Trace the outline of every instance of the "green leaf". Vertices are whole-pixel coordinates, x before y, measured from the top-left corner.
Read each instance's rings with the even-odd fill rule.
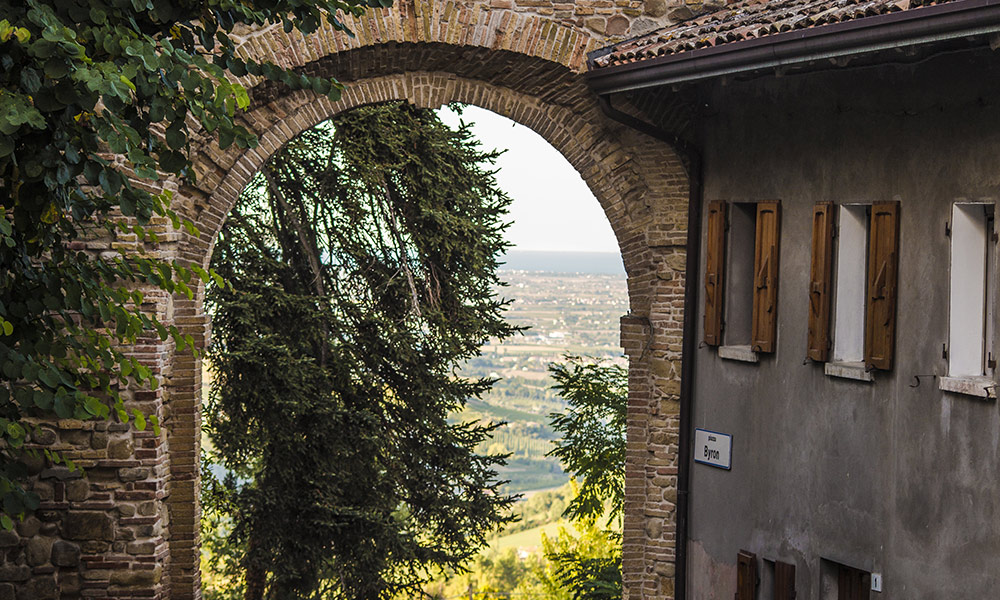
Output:
[[[47,77],[51,79],[60,79],[66,76],[69,72],[69,68],[65,60],[61,58],[51,58],[44,64],[44,72]]]
[[[187,137],[183,130],[183,121],[177,121],[166,130],[165,135],[165,139],[169,147],[174,150],[180,150],[185,146]]]
[[[84,403],[84,407],[87,412],[92,415],[97,416],[102,413],[103,405],[97,398],[93,397],[88,397]]]
[[[139,410],[133,409],[132,413],[133,413],[135,421],[135,425],[136,429],[140,431],[144,431],[146,427],[146,421],[145,417]]]
[[[10,531],[14,528],[14,524],[10,517],[5,514],[0,514],[0,526],[2,526],[4,530]]]
[[[235,133],[231,127],[223,127],[219,129],[219,139],[218,143],[220,148],[224,150],[231,146],[235,138]]]
[[[53,407],[56,414],[59,418],[64,419],[72,418],[74,411],[74,407],[73,403],[63,396],[56,396],[53,403]]]
[[[233,84],[233,91],[238,108],[245,110],[249,107],[250,101],[247,90],[241,84]]]
[[[12,422],[7,425],[6,430],[7,435],[12,438],[17,439],[22,439],[25,437],[26,433],[23,427],[19,424],[15,422]]]
[[[187,158],[181,153],[173,150],[161,153],[159,163],[162,170],[172,173],[180,173],[188,164]]]

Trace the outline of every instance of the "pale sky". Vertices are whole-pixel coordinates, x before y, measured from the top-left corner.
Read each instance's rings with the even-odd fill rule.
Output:
[[[467,106],[460,117],[445,106],[439,112],[441,119],[450,126],[457,127],[460,119],[472,125],[471,130],[485,149],[508,149],[497,161],[499,186],[513,199],[508,217],[513,223],[507,231],[507,237],[516,250],[618,252],[619,248],[609,223],[598,202],[578,173],[559,152],[534,131],[497,114],[474,106]]]

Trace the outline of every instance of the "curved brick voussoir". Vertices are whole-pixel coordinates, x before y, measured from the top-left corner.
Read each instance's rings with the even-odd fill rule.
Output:
[[[344,110],[371,103],[399,100],[434,109],[451,101],[478,105],[531,128],[551,143],[576,168],[600,202],[619,241],[628,276],[630,311],[622,320],[622,343],[630,363],[624,571],[626,598],[660,600],[673,597],[674,514],[687,183],[683,165],[671,148],[606,118],[583,80],[586,52],[664,24],[679,0],[581,0],[573,3],[544,0],[397,1],[395,7],[348,20],[357,37],[325,28],[308,38],[273,27],[237,33],[242,55],[343,81],[347,88],[338,102],[244,77],[253,104],[241,118],[261,138],[258,148],[220,150],[210,137],[192,143],[197,184],[177,187],[173,206],[198,226],[197,235],[172,233],[156,251],[163,258],[207,266],[216,236],[242,188],[270,155],[298,133]],[[37,467],[34,485],[44,501],[41,510],[11,533],[0,533],[0,598],[136,598],[194,600],[201,597],[199,563],[199,465],[202,371],[199,357],[153,338],[138,345],[132,351],[158,374],[162,385],[157,391],[126,394],[133,406],[162,419],[161,435],[107,423],[41,423],[34,445],[64,451],[87,470],[86,479],[65,469]],[[150,293],[150,309],[203,347],[209,342],[209,323],[202,306],[203,288],[191,298]]]

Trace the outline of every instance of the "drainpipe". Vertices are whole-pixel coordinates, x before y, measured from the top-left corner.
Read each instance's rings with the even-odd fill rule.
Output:
[[[700,153],[693,144],[652,124],[614,108],[608,94],[597,97],[604,115],[616,121],[669,144],[679,153],[686,167],[689,180],[689,193],[688,204],[683,328],[677,478],[674,594],[675,600],[683,600],[687,597],[686,578],[689,499],[690,492],[691,432],[693,397],[694,362],[696,346],[698,288],[697,284],[700,259],[700,239],[702,204],[702,163]]]

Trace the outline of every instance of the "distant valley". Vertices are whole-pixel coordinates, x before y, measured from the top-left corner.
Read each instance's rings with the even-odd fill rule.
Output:
[[[624,361],[619,344],[619,319],[627,310],[626,280],[619,255],[598,253],[521,252],[511,251],[500,274],[508,286],[499,290],[500,296],[513,300],[505,316],[511,323],[530,328],[500,344],[493,340],[484,346],[481,355],[467,362],[462,373],[470,377],[490,377],[499,379],[489,394],[480,399],[473,399],[456,419],[506,422],[480,450],[491,453],[508,452],[512,455],[500,476],[510,482],[505,488],[508,493],[529,492],[561,486],[569,479],[556,460],[545,456],[556,436],[549,426],[549,413],[565,410],[565,405],[552,389],[547,367],[567,354],[599,357],[615,361]]]

